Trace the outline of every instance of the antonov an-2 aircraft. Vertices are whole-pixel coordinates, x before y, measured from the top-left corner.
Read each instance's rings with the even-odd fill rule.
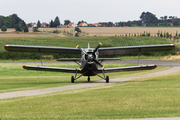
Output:
[[[76,48],[64,47],[57,47],[37,46],[16,45],[5,45],[4,47],[7,51],[20,52],[36,52],[40,54],[41,64],[42,64],[41,54],[39,53],[49,53],[70,54],[81,54],[82,56],[81,58],[77,59],[58,59],[58,61],[74,61],[81,66],[78,68],[71,68],[51,67],[43,66],[24,65],[23,68],[28,70],[49,71],[63,72],[76,73],[74,74],[76,75],[71,77],[71,81],[73,84],[75,80],[76,80],[82,76],[88,76],[88,81],[90,81],[90,76],[98,76],[107,81],[105,82],[109,84],[109,76],[105,76],[104,72],[119,72],[124,71],[137,70],[152,69],[157,67],[158,66],[154,64],[150,65],[132,66],[125,67],[105,68],[101,63],[104,61],[109,60],[113,61],[114,60],[121,60],[119,59],[98,59],[98,55],[105,55],[118,54],[137,53],[152,52],[163,51],[167,51],[171,50],[175,48],[175,45],[173,44],[150,45],[137,46],[117,47],[109,47],[101,48],[99,47],[103,44],[99,43],[99,45],[95,48],[90,48],[88,43],[88,48],[86,49],[81,48],[78,44]],[[77,73],[81,73],[81,75],[77,77]],[[103,73],[103,76],[101,76],[97,73]],[[102,67],[98,69],[98,65]]]

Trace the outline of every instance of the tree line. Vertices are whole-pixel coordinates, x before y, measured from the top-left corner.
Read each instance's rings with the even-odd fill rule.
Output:
[[[142,12],[140,16],[140,20],[136,20],[132,21],[122,22],[123,21],[112,23],[114,22],[99,22],[100,25],[101,23],[101,27],[123,27],[130,26],[128,27],[135,26],[180,26],[180,18],[178,18],[175,16],[161,16],[159,20],[153,13],[149,12]],[[18,31],[21,31],[28,32],[28,27],[33,27],[31,23],[30,23],[26,25],[25,21],[20,18],[17,14],[13,14],[6,17],[4,16],[0,16],[0,27],[2,31],[6,31],[8,27],[9,28],[15,28],[17,32]],[[60,20],[58,16],[56,16],[53,22],[53,20],[52,20],[43,27],[61,27],[62,23],[61,25]],[[37,23],[37,28],[40,27],[42,27],[40,20],[38,20]],[[71,21],[69,20],[64,20],[64,25],[68,25]],[[82,20],[78,22],[78,25],[83,22],[87,23],[87,22]]]

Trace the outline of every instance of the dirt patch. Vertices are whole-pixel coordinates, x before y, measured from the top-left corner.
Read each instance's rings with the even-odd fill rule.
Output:
[[[168,55],[170,56],[166,56],[162,58],[160,58],[160,60],[173,61],[180,61],[180,55]]]

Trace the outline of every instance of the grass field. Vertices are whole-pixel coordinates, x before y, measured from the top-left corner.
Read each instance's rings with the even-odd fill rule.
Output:
[[[180,97],[179,93],[180,89],[179,79],[180,75],[178,72],[174,74],[160,77],[140,79],[127,82],[104,86],[77,90],[60,92],[38,96],[24,97],[0,100],[0,119],[101,119],[132,118],[159,117],[173,117],[180,116],[180,105],[179,103]],[[103,45],[102,47],[113,46],[126,46],[160,44],[171,44],[171,41],[161,38],[137,37],[80,37],[80,38],[56,36],[55,34],[36,34],[36,35],[29,33],[27,38],[27,35],[9,32],[8,34],[3,37],[4,33],[0,33],[0,52],[5,52],[4,47],[5,44],[33,45],[46,46],[74,47],[79,44],[81,47],[86,48],[89,41],[91,41],[91,47],[96,47],[100,41]],[[61,86],[72,85],[70,79],[73,74],[69,73],[62,73],[37,71],[27,71],[22,68],[23,63],[7,63],[3,60],[0,64],[0,93],[15,91],[28,90]],[[153,70],[124,72],[118,73],[107,73],[111,78],[135,76],[167,69],[169,67],[159,67]],[[68,67],[77,68],[77,64],[51,63],[45,63],[46,66]],[[124,66],[128,66],[133,64],[103,64],[106,68],[111,67]],[[82,77],[73,84],[86,83],[87,81],[87,77]],[[113,30],[107,28],[106,32],[101,31],[104,36],[110,36]],[[82,29],[82,30],[88,33],[89,32],[91,36],[96,35],[92,33],[96,28],[90,28],[88,32]],[[98,77],[92,77],[92,81],[102,80]],[[120,32],[114,28],[114,35]],[[27,63],[33,65],[40,65],[40,63]],[[29,62],[30,60],[19,61],[22,62]],[[129,30],[125,31],[126,27],[121,32],[131,31]],[[144,29],[140,32],[148,31]],[[158,29],[156,32],[162,29]],[[93,31],[90,33],[90,29]],[[136,33],[138,32],[136,28]],[[11,60],[7,62],[12,62]]]
[[[71,85],[71,76],[73,76],[76,74],[70,73],[55,72],[35,71],[31,71],[25,70],[21,67],[26,63],[15,63],[17,64],[11,63],[0,63],[0,93],[4,92],[13,91],[17,91],[31,89],[45,88],[50,87],[54,87],[67,85]],[[76,64],[74,63],[44,63],[45,66],[65,67],[68,68],[76,68],[80,67]],[[116,67],[131,66],[134,64],[112,64],[105,63],[107,64],[102,64],[107,68],[112,67]],[[87,77],[83,77],[74,82],[76,83],[74,84],[84,83],[82,82],[87,82]],[[124,74],[118,75],[121,73],[116,73],[106,74],[108,75],[112,75],[111,78],[112,78],[128,74],[128,72],[122,73]],[[91,81],[95,81],[100,80],[102,79],[96,76],[97,77],[91,77]],[[35,65],[40,65],[40,63],[30,63],[28,64]],[[137,73],[135,72],[129,72],[130,74],[133,73]]]
[[[132,46],[143,45],[162,44],[171,44],[173,43],[169,40],[162,38],[144,37],[68,37],[64,38],[60,37],[54,37],[52,38],[0,38],[0,42],[1,48],[0,46],[0,51],[5,51],[4,49],[4,45],[7,44],[26,45],[46,46],[51,46],[70,47],[76,47],[76,45],[79,45],[84,48],[87,48],[89,41],[92,48],[97,46],[99,43],[100,42],[103,44],[102,47],[109,47],[114,46],[112,47],[121,46]]]
[[[23,63],[15,63],[17,64],[11,63],[0,63],[0,93],[8,92],[13,91],[29,90],[36,89],[45,88],[62,86],[67,85],[72,85],[71,80],[71,76],[72,76],[76,75],[72,73],[52,72],[38,71],[33,71],[25,70],[21,67],[26,63],[22,64]],[[132,75],[139,75],[157,71],[166,69],[169,67],[158,67],[157,69],[144,71],[139,72],[139,71],[122,72],[114,73],[107,73],[105,74],[110,76],[110,79],[120,77],[124,77]],[[78,68],[78,65],[77,65],[73,63],[46,63],[43,65],[47,66],[66,67],[74,68]],[[111,67],[116,67],[131,66],[134,64],[119,64],[105,63],[107,64],[103,64],[106,68]],[[83,77],[79,79],[73,84],[86,83],[87,81],[87,77]],[[91,81],[93,81],[102,80],[102,79],[96,76],[95,77],[91,77]],[[31,65],[40,65],[40,63],[28,63]]]
[[[128,34],[130,33],[131,35],[135,33],[138,34],[146,32],[150,32],[152,36],[153,35],[157,35],[158,30],[159,31],[172,33],[173,35],[177,32],[180,33],[180,28],[178,27],[80,27],[81,31],[88,34],[87,36],[95,36],[93,35],[102,36],[106,36],[123,35]],[[40,31],[44,32],[49,32],[51,31],[58,30],[62,32],[60,35],[61,37],[65,36],[63,34],[64,31],[69,32],[74,31],[74,28],[39,28]],[[5,34],[0,31],[0,37],[25,37],[25,35],[15,33],[15,30],[13,29],[8,29],[6,33],[10,35],[3,35]],[[46,33],[46,35],[42,34],[34,34],[34,36],[31,34],[32,32],[31,30],[30,34],[25,34],[30,37],[48,37],[57,36],[59,35],[48,34]]]
[[[160,117],[175,117],[180,116],[180,105],[179,103],[180,97],[179,93],[180,89],[179,79],[180,75],[179,72],[171,75],[167,75],[159,77],[153,78],[148,78],[129,81],[127,82],[104,86],[77,90],[54,93],[45,95],[26,97],[14,98],[10,99],[0,100],[0,107],[1,105],[0,114],[1,112],[0,118],[3,119],[110,119],[133,118]],[[123,74],[119,76],[130,76],[134,75],[143,74],[154,71],[155,70],[150,70],[152,71],[136,72],[137,73],[130,72],[130,74]],[[15,83],[8,81],[10,82],[5,84],[15,84]],[[168,68],[166,68],[156,68],[160,70]],[[23,82],[19,80],[18,82]],[[27,81],[31,80],[24,80]]]
[[[89,36],[95,36],[93,35],[102,36],[108,36],[121,35],[130,34],[128,33],[132,34],[136,33],[137,34],[144,33],[145,30],[145,32],[149,32],[153,35],[157,35],[156,33],[159,31],[172,33],[174,35],[176,32],[180,33],[180,28],[178,27],[81,27],[79,28],[83,31],[81,32],[89,33]],[[56,30],[65,31],[69,31],[69,32],[75,29],[73,28],[59,28]],[[57,29],[55,28],[41,28],[38,30],[45,31],[52,31]]]

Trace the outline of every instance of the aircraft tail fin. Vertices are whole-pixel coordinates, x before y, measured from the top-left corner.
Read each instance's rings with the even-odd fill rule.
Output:
[[[90,48],[90,44],[88,42],[88,50]]]

